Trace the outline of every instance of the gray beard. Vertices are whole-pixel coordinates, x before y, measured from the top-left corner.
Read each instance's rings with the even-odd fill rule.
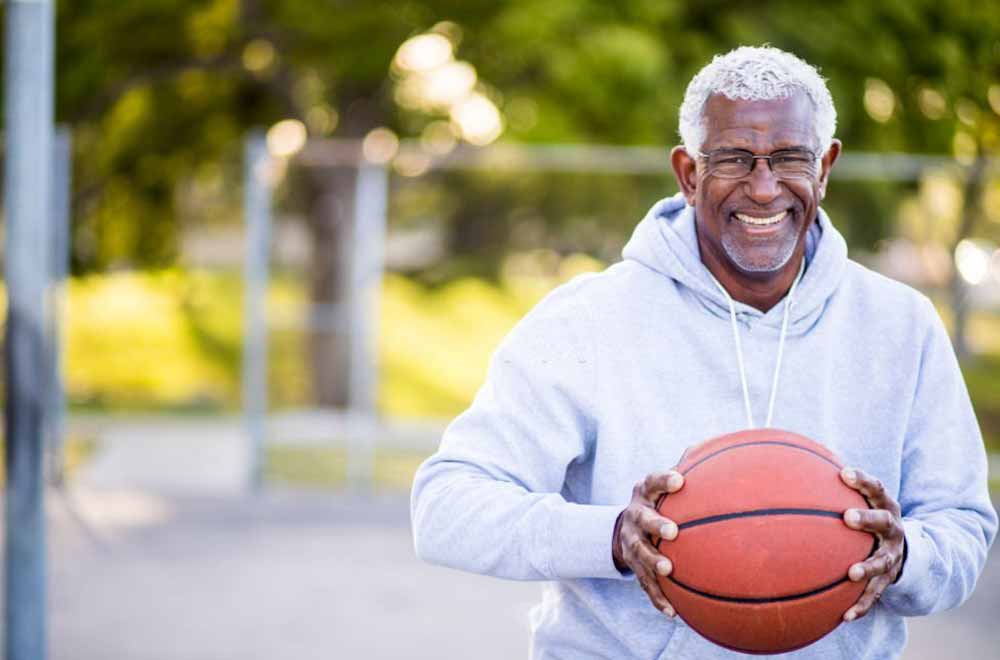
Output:
[[[779,244],[769,251],[769,256],[762,258],[753,258],[748,254],[728,235],[722,235],[721,240],[722,246],[730,260],[741,270],[748,273],[769,273],[778,271],[788,264],[794,253],[799,237],[794,233],[783,239]]]

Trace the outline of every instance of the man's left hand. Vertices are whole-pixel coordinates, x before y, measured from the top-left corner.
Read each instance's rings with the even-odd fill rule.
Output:
[[[856,468],[845,467],[839,475],[845,484],[861,493],[871,505],[871,509],[848,509],[844,514],[844,523],[853,529],[870,532],[878,538],[879,544],[875,553],[865,561],[852,565],[848,572],[849,580],[856,582],[867,579],[867,586],[860,599],[843,616],[844,621],[852,621],[865,615],[879,599],[883,591],[897,579],[903,564],[905,538],[900,506],[886,491],[883,484],[877,479]]]

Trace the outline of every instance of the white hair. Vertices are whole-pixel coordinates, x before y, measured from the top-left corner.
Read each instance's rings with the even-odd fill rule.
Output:
[[[715,94],[721,94],[732,100],[770,100],[786,98],[797,92],[805,92],[815,108],[814,131],[823,152],[830,147],[836,127],[836,113],[830,93],[818,70],[793,54],[769,46],[757,47],[744,46],[717,56],[694,77],[687,87],[679,115],[679,134],[687,151],[693,155],[700,151],[705,138],[704,108],[709,98]]]

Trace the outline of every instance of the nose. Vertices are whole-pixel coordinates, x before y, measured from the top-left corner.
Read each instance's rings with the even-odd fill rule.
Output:
[[[781,192],[779,181],[770,168],[769,162],[764,159],[755,159],[753,168],[746,181],[750,198],[763,205],[773,201]]]

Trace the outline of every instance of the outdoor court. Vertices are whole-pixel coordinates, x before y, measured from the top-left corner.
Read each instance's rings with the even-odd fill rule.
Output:
[[[51,653],[53,660],[221,660],[353,658],[464,659],[496,660],[527,657],[529,609],[538,597],[539,585],[468,575],[423,564],[412,554],[406,494],[399,493],[364,499],[333,493],[270,491],[261,496],[173,497],[136,491],[72,490],[65,496],[49,496]],[[911,621],[911,642],[905,659],[1000,658],[1000,553],[994,550],[974,598],[957,611]]]

